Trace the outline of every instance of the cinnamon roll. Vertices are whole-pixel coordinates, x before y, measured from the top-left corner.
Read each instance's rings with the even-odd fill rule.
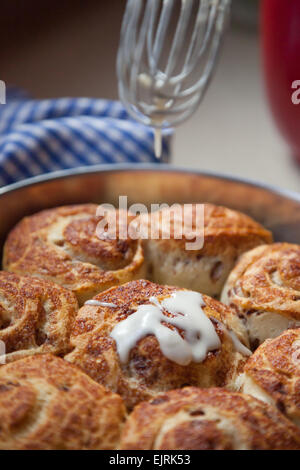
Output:
[[[96,215],[97,205],[91,204],[81,204],[83,205],[66,206],[43,211],[29,217],[24,218],[10,233],[5,244],[4,251],[3,265],[6,270],[21,274],[27,274],[51,280],[73,291],[76,295],[80,304],[83,304],[85,300],[114,285],[120,284],[143,276],[144,263],[143,252],[140,242],[129,238],[120,239],[117,232],[117,239],[106,238],[100,238],[97,233],[97,227],[102,218]]]
[[[297,425],[300,426],[300,328],[296,329],[289,329],[276,338],[266,340],[254,353],[247,362],[243,373],[239,378],[237,382],[239,389],[276,407]]]
[[[125,419],[125,408],[121,398],[97,384],[77,368],[57,357],[48,354],[25,358],[4,366],[0,368],[0,450],[44,450],[113,449],[118,445],[122,426]]]
[[[300,325],[300,245],[286,243],[277,243],[266,246],[258,247],[242,255],[240,259],[228,278],[220,300],[233,308],[239,316],[243,318],[248,328],[250,339],[254,349],[266,339],[276,337],[287,328]]]
[[[300,450],[300,434],[297,427],[292,424],[274,408],[250,396],[231,392],[219,388],[205,389],[188,387],[178,390],[173,390],[159,395],[151,401],[140,403],[130,415],[123,429],[121,441],[121,449],[130,450],[230,450]]]
[[[141,216],[142,229],[156,233],[156,238],[152,237],[144,240],[145,255],[148,267],[148,279],[156,283],[174,285],[187,288],[215,297],[219,296],[226,279],[240,254],[256,246],[272,242],[272,234],[245,214],[212,204],[204,204],[204,208],[201,212],[199,205],[193,204],[184,206],[178,205],[152,213],[150,217],[146,215]],[[200,243],[203,236],[203,247]]]
[[[0,270],[0,340],[5,344],[6,362],[10,362],[24,357],[48,352],[59,355],[66,354],[70,349],[69,338],[74,319],[79,307],[75,295],[66,289],[51,282],[27,276],[21,276]]]
[[[249,352],[247,348],[247,336],[242,323],[230,309],[216,300],[198,293],[179,288],[159,285],[143,280],[138,280],[107,290],[86,303],[80,310],[75,321],[71,339],[72,352],[65,356],[66,360],[78,366],[95,380],[123,397],[129,410],[139,402],[153,397],[159,392],[188,385],[194,385],[204,387],[230,385],[241,371]]]

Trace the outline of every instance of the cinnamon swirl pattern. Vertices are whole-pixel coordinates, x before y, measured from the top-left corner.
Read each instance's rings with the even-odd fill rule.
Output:
[[[4,342],[6,350],[5,362],[10,362],[24,357],[48,352],[59,355],[66,354],[70,349],[70,333],[79,307],[75,295],[66,289],[51,282],[27,276],[19,276],[8,272],[0,271],[0,340]]]
[[[159,395],[151,401],[139,404],[130,415],[122,433],[121,449],[132,450],[188,450],[300,450],[300,434],[298,428],[292,424],[274,408],[250,396],[215,388],[209,389],[202,389],[190,387],[174,390]]]
[[[187,207],[179,206],[172,209],[163,209],[158,213],[152,213],[150,217],[146,216],[141,216],[141,224],[144,229],[148,226],[149,233],[151,226],[156,228],[159,235],[156,239],[150,238],[144,240],[145,255],[148,267],[148,279],[156,283],[174,285],[187,288],[214,297],[218,297],[229,273],[233,267],[239,255],[259,245],[273,242],[271,233],[245,214],[223,207],[210,204],[204,204],[204,213],[198,213],[195,203]],[[196,249],[196,243],[192,249],[187,249],[187,243],[193,243],[201,235],[205,237],[203,246]],[[176,234],[182,234],[182,238],[176,238]],[[167,238],[162,237],[167,229]],[[204,224],[204,231],[200,230]]]
[[[61,359],[51,355],[47,354],[27,358],[13,362],[0,368],[0,450],[45,450],[112,449],[118,446],[121,429],[125,418],[125,409],[121,398],[104,389],[75,367]]]
[[[95,380],[123,397],[129,410],[140,401],[152,398],[159,392],[181,387],[188,384],[204,387],[230,385],[235,379],[237,374],[241,372],[247,357],[237,349],[229,332],[235,332],[237,336],[243,343],[247,345],[247,336],[242,323],[229,308],[217,301],[207,296],[202,296],[205,304],[203,308],[204,316],[209,318],[214,326],[220,346],[215,350],[209,351],[204,360],[200,362],[191,361],[187,364],[182,365],[169,359],[163,354],[156,336],[152,334],[147,334],[138,341],[130,351],[128,359],[125,363],[121,361],[115,340],[111,334],[114,328],[137,311],[139,306],[149,304],[154,296],[157,302],[169,298],[175,292],[182,291],[182,289],[154,284],[148,281],[140,280],[130,282],[122,286],[112,288],[96,296],[93,301],[93,305],[87,304],[81,308],[76,318],[71,339],[72,352],[65,356],[66,360],[78,366]],[[184,337],[185,332],[180,328],[175,327],[171,322],[172,313],[165,309],[163,322],[165,326],[179,333]]]
[[[238,381],[239,388],[246,393],[248,393],[276,407],[296,424],[300,427],[300,328],[296,329],[290,329],[284,332],[278,338],[266,340],[254,353],[247,362],[243,373]]]
[[[243,318],[247,326],[253,348],[262,343],[265,339],[276,337],[287,328],[300,325],[300,245],[285,243],[277,243],[266,246],[258,247],[244,254],[230,274],[222,292],[221,300],[235,310],[237,314]]]
[[[73,291],[76,295],[80,304],[102,291],[114,285],[121,284],[133,279],[143,277],[143,269],[144,265],[143,250],[139,241],[130,239],[101,239],[97,236],[96,229],[101,218],[96,216],[97,205],[92,204],[77,205],[61,207],[43,211],[24,219],[11,231],[5,244],[3,264],[4,269],[20,274],[28,274],[53,281]]]

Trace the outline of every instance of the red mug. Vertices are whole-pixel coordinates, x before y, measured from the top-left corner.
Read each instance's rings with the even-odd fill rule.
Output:
[[[267,93],[274,118],[282,134],[289,144],[295,157],[300,161],[300,0],[262,0],[261,5],[261,25],[264,71]]]

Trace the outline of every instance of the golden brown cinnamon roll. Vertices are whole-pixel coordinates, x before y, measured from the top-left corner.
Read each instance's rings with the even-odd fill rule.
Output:
[[[79,307],[75,295],[67,289],[48,281],[27,276],[20,276],[0,270],[0,340],[5,343],[6,363],[31,355],[47,353],[62,355],[70,351],[70,334],[74,319]]]
[[[267,338],[273,338],[289,327],[300,325],[300,246],[286,243],[277,243],[266,246],[258,247],[242,255],[240,259],[228,278],[220,300],[232,307],[240,317],[243,317],[248,329],[251,343],[254,349]]]
[[[241,370],[246,360],[248,351],[239,340],[247,345],[247,336],[241,322],[229,308],[208,296],[174,287],[156,285],[148,281],[140,280],[130,282],[122,286],[112,288],[98,295],[81,308],[75,320],[71,343],[74,350],[64,358],[77,365],[95,380],[123,397],[128,407],[131,408],[140,401],[154,397],[159,392],[188,385],[195,385],[205,387],[230,385]]]
[[[274,408],[250,396],[215,388],[209,389],[203,389],[188,387],[183,389],[170,391],[159,395],[153,400],[139,404],[130,415],[123,429],[121,441],[121,449],[132,450],[188,450],[300,450],[300,435],[298,429]]]
[[[143,227],[147,226],[149,233],[152,224],[160,235],[155,239],[144,239],[145,256],[148,264],[148,274],[147,278],[154,282],[161,284],[175,285],[188,288],[215,297],[219,296],[225,281],[230,271],[233,267],[239,255],[255,246],[272,242],[272,234],[245,214],[223,207],[210,204],[204,204],[204,233],[199,230],[203,221],[203,212],[198,212],[195,203],[183,210],[183,206],[178,205],[177,210],[163,209],[158,213],[152,213],[151,217],[143,216],[141,218]],[[197,248],[196,237],[202,238],[200,234],[204,235],[204,244],[202,248]],[[171,238],[163,239],[164,232],[168,230],[169,225]],[[194,243],[193,249],[187,249],[187,243]],[[183,237],[177,240],[176,236],[183,230]]]
[[[6,270],[22,274],[28,274],[54,281],[73,291],[81,304],[87,299],[108,288],[143,276],[143,251],[139,241],[129,239],[100,239],[95,231],[101,218],[96,215],[97,205],[91,204],[66,206],[43,211],[24,219],[11,231],[5,244],[3,265]]]
[[[29,357],[4,366],[0,368],[0,449],[25,450],[31,449],[35,450],[113,449],[118,445],[122,425],[125,418],[125,409],[121,397],[110,392],[96,383],[78,369],[62,359],[49,354]]]
[[[247,362],[243,373],[238,379],[237,384],[240,390],[250,394],[276,407],[296,424],[300,427],[300,328],[296,329],[290,329],[284,332],[278,337],[274,339],[268,339],[257,349]]]

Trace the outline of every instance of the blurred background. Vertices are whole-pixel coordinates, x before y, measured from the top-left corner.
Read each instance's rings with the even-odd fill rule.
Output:
[[[176,129],[172,147],[172,163],[183,166],[250,178],[293,190],[300,191],[300,167],[291,156],[290,150],[274,124],[265,95],[262,70],[258,22],[259,0],[234,0],[233,4],[231,25],[225,39],[216,73],[204,99],[196,113],[185,123]],[[0,33],[0,79],[11,85],[23,88],[36,98],[47,98],[65,96],[83,96],[118,99],[115,63],[121,22],[125,4],[125,0],[87,0],[83,1],[75,0],[1,0]]]

